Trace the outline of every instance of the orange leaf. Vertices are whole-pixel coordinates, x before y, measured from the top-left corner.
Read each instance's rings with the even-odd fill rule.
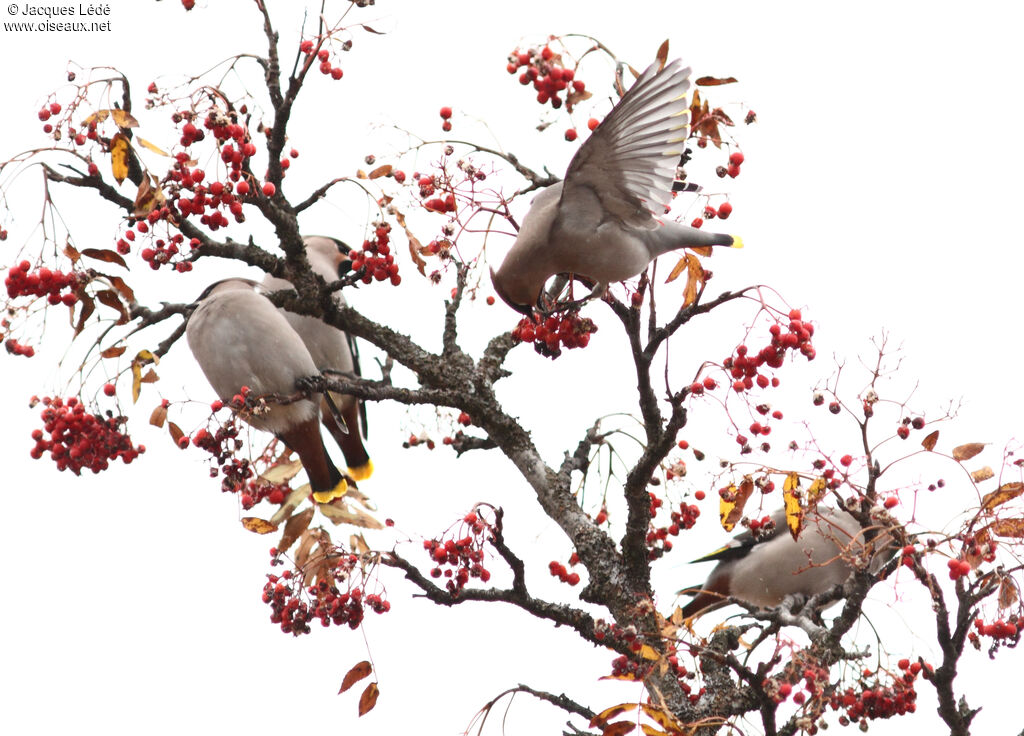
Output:
[[[63,251],[66,256],[71,260],[73,264],[77,263],[80,258],[80,254],[70,243],[66,243]]]
[[[687,259],[684,253],[684,257],[679,260],[666,279],[665,283],[670,283],[676,279],[687,267]]]
[[[172,438],[176,445],[177,445],[180,439],[184,436],[184,432],[173,422],[168,422],[168,426],[169,432]]]
[[[124,353],[128,349],[124,346],[114,346],[103,350],[100,354],[101,357],[106,359],[118,357]]]
[[[263,535],[275,531],[278,527],[263,519],[255,517],[244,517],[241,521],[244,528],[252,532]]]
[[[358,713],[360,717],[372,710],[376,703],[379,695],[379,689],[377,683],[370,683],[362,693],[359,700]]]
[[[982,501],[982,511],[988,511],[1013,499],[1024,493],[1024,485],[1020,482],[1012,482],[1002,485],[997,489],[985,495]]]
[[[371,673],[372,669],[370,662],[364,660],[352,667],[344,677],[338,695],[349,689],[357,682],[367,677]]]
[[[592,717],[589,723],[590,727],[603,727],[609,720],[629,711],[636,709],[639,705],[636,703],[623,703],[609,707]]]
[[[120,185],[128,175],[128,159],[130,147],[128,139],[124,134],[119,132],[113,136],[110,142],[111,164],[112,175]]]
[[[153,411],[150,418],[149,423],[154,426],[158,427],[162,427],[167,418],[167,409],[161,404],[156,407]]]
[[[697,86],[717,86],[734,83],[738,81],[735,77],[720,78],[708,76],[703,76],[694,81]]]
[[[645,736],[671,736],[668,732],[660,730],[652,726],[645,724],[640,724],[640,727]],[[674,730],[673,733],[681,733],[677,730]]]
[[[972,458],[982,452],[986,445],[982,443],[968,443],[954,447],[952,455],[954,459],[960,462]]]
[[[97,260],[110,263],[114,263],[126,268],[127,265],[122,256],[115,251],[107,249],[86,248],[81,251],[81,255]]]
[[[392,172],[393,166],[389,164],[385,164],[378,167],[373,170],[368,174],[368,178],[372,180],[388,175]]]
[[[611,723],[604,727],[602,731],[602,736],[623,736],[630,733],[636,729],[636,723],[627,721],[621,721],[619,722]]]
[[[924,449],[928,451],[933,451],[935,446],[936,446],[939,435],[939,430],[935,430],[925,437],[921,444]]]

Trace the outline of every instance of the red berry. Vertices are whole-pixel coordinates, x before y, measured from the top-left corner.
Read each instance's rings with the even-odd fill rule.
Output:
[[[699,490],[694,493],[694,498],[698,501],[703,501],[706,496],[705,492],[703,490]]]
[[[452,108],[448,106],[440,107],[440,117],[445,120],[451,119],[452,115]]]
[[[565,140],[571,142],[577,140],[577,132],[575,128],[568,128],[564,134]]]
[[[733,208],[729,202],[725,202],[719,206],[718,211],[718,217],[721,219],[727,219],[731,213]]]
[[[899,501],[896,496],[890,496],[885,499],[883,506],[887,509],[891,509],[898,505]]]
[[[103,386],[103,391],[106,396],[114,396],[116,393],[116,388],[112,383],[108,383]]]
[[[845,467],[851,466],[853,459],[851,455],[848,454],[843,456],[840,460],[840,464]]]
[[[276,192],[276,188],[274,184],[270,182],[263,183],[262,190],[263,194],[268,197],[272,197]]]
[[[744,161],[744,156],[742,152],[737,151],[732,153],[729,157],[729,163],[736,166],[740,166]]]

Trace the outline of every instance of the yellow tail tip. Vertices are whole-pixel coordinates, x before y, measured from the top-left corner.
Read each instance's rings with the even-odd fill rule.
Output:
[[[373,461],[369,459],[362,465],[348,468],[348,473],[354,480],[359,481],[365,480],[372,476],[374,470]]]
[[[739,249],[744,247],[743,239],[738,236],[732,235],[733,242],[730,247]]]
[[[329,503],[335,499],[343,497],[347,493],[348,487],[348,482],[343,478],[333,489],[326,491],[313,492],[313,497],[316,502],[322,504]]]

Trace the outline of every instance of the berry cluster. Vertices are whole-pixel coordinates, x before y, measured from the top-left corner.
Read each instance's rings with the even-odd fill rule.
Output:
[[[315,56],[317,62],[319,62],[319,71],[324,75],[329,76],[335,80],[340,80],[343,76],[343,71],[340,67],[332,65],[331,60],[331,54],[328,49],[320,48],[318,49],[314,41],[308,39],[301,42],[299,48],[300,52],[307,56],[307,63],[311,64],[314,63],[311,57]],[[342,48],[347,51],[351,46],[351,42],[345,42]]]
[[[727,166],[721,166],[717,167],[716,172],[719,177],[723,178],[728,175],[731,178],[735,178],[739,175],[741,166],[744,161],[744,156],[742,152],[737,151],[730,154]]]
[[[519,81],[523,86],[532,84],[537,94],[536,99],[542,106],[550,103],[553,109],[559,109],[564,101],[559,93],[566,92],[567,107],[571,113],[574,100],[585,93],[585,82],[575,78],[575,70],[562,66],[562,59],[548,45],[540,49],[516,50],[509,56],[507,71],[513,75],[521,68],[526,67],[519,75]]]
[[[82,275],[74,272],[65,273],[44,267],[32,272],[30,262],[25,260],[9,269],[4,284],[11,299],[23,296],[46,297],[49,304],[54,305],[62,303],[68,306],[75,305],[78,296],[70,292],[63,294],[59,292],[70,287],[75,287],[85,279]]]
[[[36,443],[29,454],[36,459],[41,458],[44,452],[48,452],[60,471],[69,469],[78,476],[84,467],[95,473],[107,469],[110,460],[119,458],[128,465],[140,454],[146,452],[143,445],[133,446],[130,437],[121,430],[126,421],[126,417],[113,417],[109,411],[106,417],[86,412],[85,406],[76,398],[44,397],[41,401],[45,407],[41,414],[45,428],[32,431],[32,438]]]
[[[904,673],[887,684],[876,681],[872,683],[864,683],[859,693],[851,687],[842,692],[834,692],[829,702],[834,711],[842,709],[846,712],[839,720],[840,725],[845,726],[857,721],[861,730],[867,730],[868,726],[867,721],[873,719],[883,719],[915,712],[917,695],[914,684],[921,672],[930,672],[930,667],[920,662],[911,663],[907,658],[899,660],[898,667]],[[870,675],[870,671],[865,671],[865,677]]]
[[[538,315],[522,318],[512,332],[513,339],[518,342],[534,343],[537,351],[554,358],[561,354],[561,346],[567,349],[584,348],[589,344],[591,334],[597,331],[597,326],[591,319],[579,317],[575,312],[562,315],[553,315],[543,319]]]
[[[236,452],[242,448],[244,443],[238,439],[239,429],[234,415],[213,432],[203,427],[196,431],[191,440],[193,445],[210,453],[218,468],[211,467],[210,472],[211,477],[223,475],[221,486],[223,492],[243,492],[242,505],[247,509],[259,502],[269,492],[261,494],[260,487],[251,483],[256,474],[249,459],[236,457]],[[188,438],[183,436],[184,446],[188,444]],[[218,401],[214,412],[223,405]],[[249,503],[245,504],[247,494]]]
[[[670,515],[670,521],[668,525],[659,527],[652,524],[647,533],[645,540],[648,547],[648,557],[651,561],[658,559],[671,550],[673,546],[669,536],[678,536],[681,530],[691,529],[700,515],[700,509],[695,505],[681,502],[677,511],[672,511]],[[658,511],[663,505],[663,500],[654,494],[649,492],[650,504],[650,515],[652,519],[657,515]]]
[[[566,583],[571,586],[577,585],[580,581],[580,575],[575,572],[569,572],[565,565],[552,559],[548,566],[551,575],[558,578],[561,582]],[[577,555],[574,552],[569,561],[570,566],[577,564],[579,560]]]
[[[361,280],[367,284],[374,280],[381,281],[390,280],[391,284],[396,286],[401,283],[398,264],[394,262],[394,256],[390,253],[389,238],[391,225],[387,223],[376,223],[373,239],[364,241],[361,251],[351,251],[352,271],[357,272],[362,271]]]
[[[33,347],[30,345],[25,345],[12,338],[7,338],[5,342],[5,348],[7,352],[13,355],[22,356],[30,358],[34,356],[35,352]]]
[[[924,428],[926,423],[923,417],[903,417],[897,428],[896,433],[899,438],[904,440],[909,437],[911,428],[915,430],[920,430]]]
[[[450,132],[452,128],[451,118],[453,113],[452,108],[448,106],[444,106],[440,108],[439,114],[442,119],[442,130],[445,132]]]
[[[446,577],[446,588],[452,595],[457,596],[468,582],[470,577],[477,578],[486,583],[490,578],[490,572],[482,565],[484,544],[492,539],[492,526],[475,511],[471,511],[462,520],[460,532],[463,536],[450,538],[446,540],[424,540],[423,546],[435,565],[429,574],[434,578]]]
[[[365,587],[354,584],[352,575],[360,558],[353,554],[339,556],[332,571],[332,583],[322,580],[307,588],[288,569],[280,575],[268,574],[268,581],[263,587],[262,600],[271,607],[271,623],[279,624],[282,631],[296,636],[312,632],[308,622],[318,618],[323,627],[347,625],[352,629],[357,628],[363,620],[367,607],[380,615],[390,610],[390,604],[381,593],[366,593]],[[343,592],[338,585],[346,585]]]

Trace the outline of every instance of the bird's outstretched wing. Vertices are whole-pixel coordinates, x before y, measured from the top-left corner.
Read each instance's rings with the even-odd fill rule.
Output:
[[[562,206],[571,206],[574,197],[596,194],[605,213],[632,227],[654,228],[665,207],[669,203],[678,160],[689,132],[689,113],[687,95],[691,70],[676,59],[662,69],[657,61],[647,68],[577,152],[567,170],[562,193]]]

